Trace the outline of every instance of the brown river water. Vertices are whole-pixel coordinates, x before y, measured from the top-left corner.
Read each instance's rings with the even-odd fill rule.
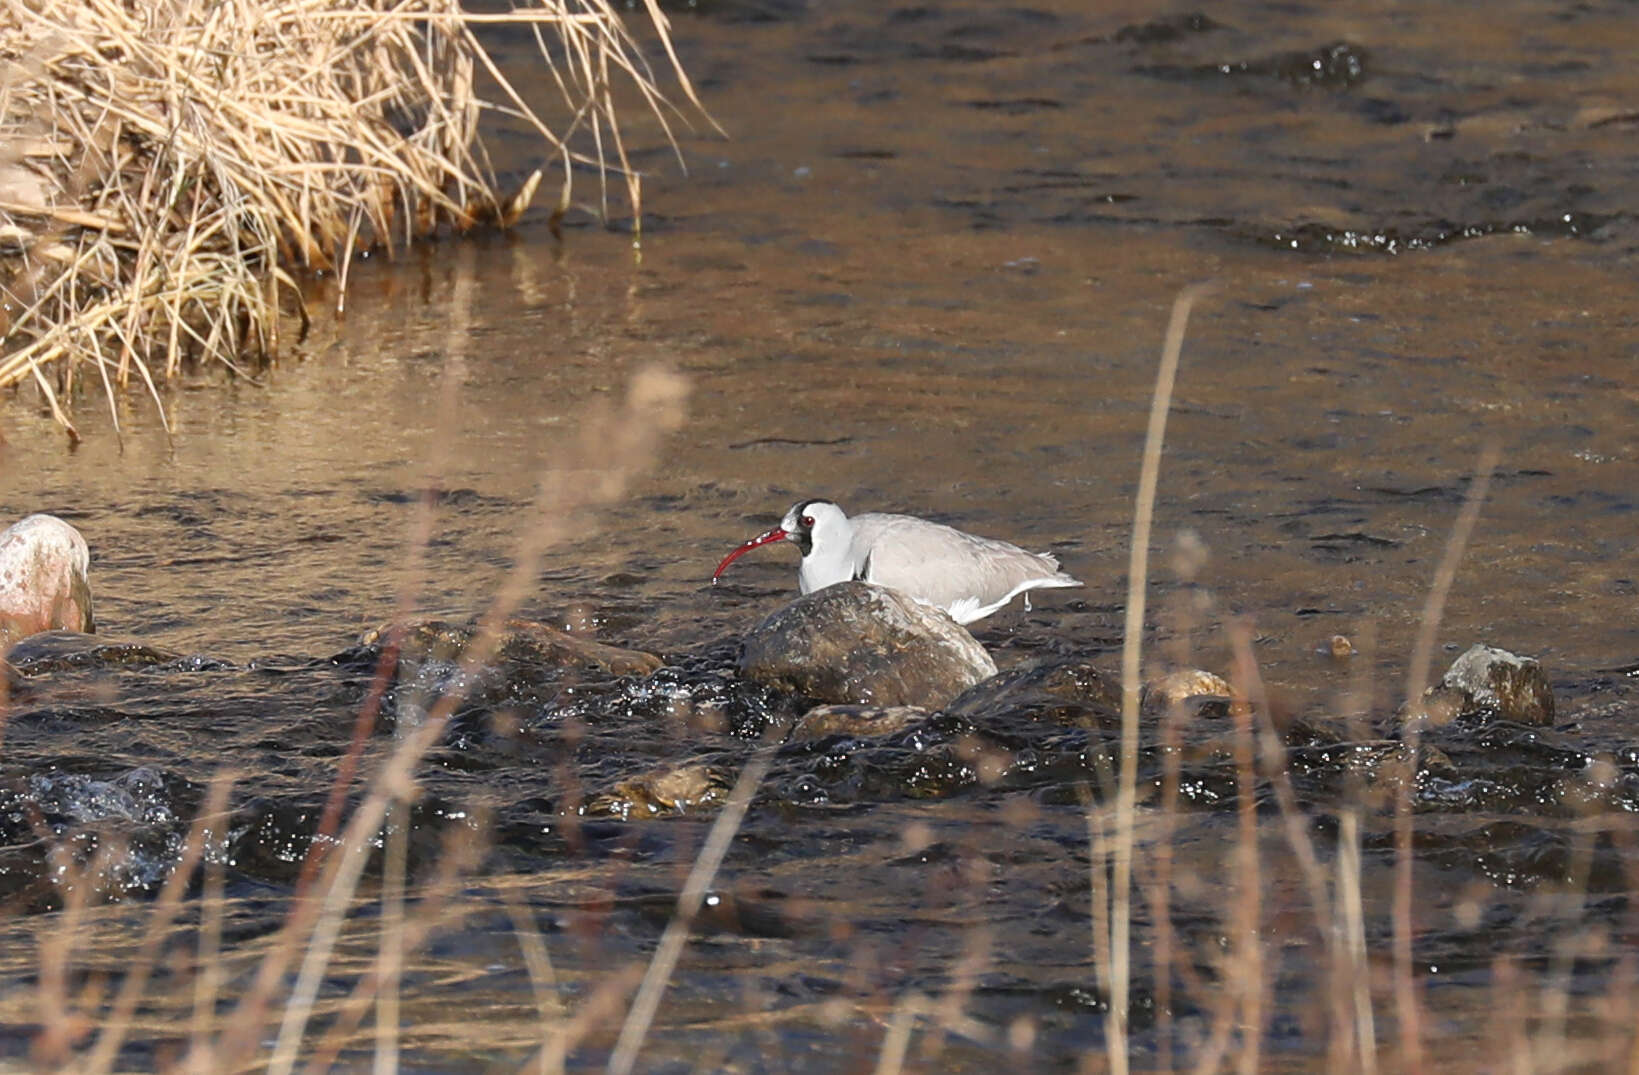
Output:
[[[544,1022],[615,989],[618,1001],[570,1051],[569,1067],[602,1067],[625,1007],[619,975],[648,961],[713,809],[635,820],[581,815],[566,787],[602,791],[667,759],[698,758],[732,776],[761,726],[796,703],[753,695],[730,674],[735,638],[795,592],[795,554],[779,545],[742,558],[719,588],[708,583],[718,558],[804,496],[921,515],[1054,553],[1084,583],[974,625],[1004,670],[1062,658],[1118,670],[1130,530],[1150,393],[1171,302],[1185,283],[1217,281],[1190,321],[1160,478],[1147,640],[1152,654],[1227,673],[1238,624],[1284,716],[1339,717],[1364,684],[1374,737],[1390,729],[1436,568],[1484,448],[1500,460],[1439,625],[1434,674],[1475,641],[1540,659],[1559,703],[1553,728],[1506,727],[1440,740],[1455,769],[1418,785],[1415,967],[1429,1055],[1460,1070],[1608,1070],[1632,1045],[1631,817],[1639,805],[1639,438],[1633,194],[1639,172],[1639,22],[1627,4],[1231,3],[1161,15],[1139,4],[799,4],[778,0],[673,12],[678,52],[727,139],[700,124],[680,136],[685,171],[635,110],[628,135],[646,175],[642,246],[577,209],[559,241],[536,210],[511,235],[448,241],[356,265],[344,317],[328,316],[255,384],[208,371],[163,394],[170,434],[147,398],[122,400],[117,434],[95,391],[78,401],[74,451],[26,391],[0,411],[0,515],[62,513],[90,540],[99,631],[186,657],[137,666],[91,661],[44,672],[13,702],[0,767],[6,829],[0,1054],[25,1057],[47,1014],[49,939],[73,935],[67,992],[90,1018],[144,934],[144,915],[214,774],[235,770],[220,991],[225,1012],[279,921],[374,664],[356,640],[412,596],[417,613],[460,621],[483,610],[511,567],[538,488],[637,370],[659,364],[688,378],[688,420],[623,498],[550,547],[520,613],[665,658],[655,680],[547,681],[474,702],[428,765],[412,837],[412,877],[435,874],[446,832],[472,826],[488,850],[401,983],[405,1071],[516,1070],[540,1042]],[[903,737],[784,749],[728,857],[714,901],[672,981],[638,1070],[857,1071],[896,1061],[927,1071],[1099,1070],[1105,1005],[1093,972],[1087,810],[1109,735],[1072,720],[984,729],[1011,768],[979,780],[948,720]],[[1191,771],[1173,836],[1175,973],[1155,973],[1153,906],[1135,911],[1134,1069],[1211,1064],[1237,904],[1235,767],[1208,759]],[[1234,1018],[1228,1055],[1267,1070],[1353,1069],[1327,1010],[1327,932],[1299,879],[1272,796],[1259,784],[1264,1009],[1257,1023]],[[1379,802],[1362,818],[1365,965],[1381,1071],[1405,1064],[1389,969],[1392,818]],[[120,1065],[163,1068],[193,1032],[195,919],[182,919]],[[72,918],[49,849],[130,845],[105,882],[126,899]],[[1312,756],[1297,782],[1319,856],[1333,871],[1341,793]],[[325,989],[342,998],[375,949],[369,901],[349,920]],[[735,714],[733,731],[681,728],[656,698],[712,696]],[[531,982],[517,916],[541,931],[557,984]],[[342,1066],[370,1064],[370,1020],[339,1035]],[[501,166],[532,167],[532,145],[503,136]],[[426,489],[437,491],[421,570],[416,530]],[[1362,648],[1349,664],[1319,656],[1334,633]],[[944,1014],[910,1018],[918,995]]]

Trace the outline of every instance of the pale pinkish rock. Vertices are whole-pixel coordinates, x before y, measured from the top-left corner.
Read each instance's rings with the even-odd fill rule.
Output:
[[[0,534],[0,653],[27,636],[53,629],[93,632],[92,598],[88,580],[89,552],[85,540],[73,526],[52,515],[38,514],[27,517]]]

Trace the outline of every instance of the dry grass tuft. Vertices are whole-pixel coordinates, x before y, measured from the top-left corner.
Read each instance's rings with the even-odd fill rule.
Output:
[[[218,361],[239,372],[278,353],[280,302],[299,308],[292,273],[334,270],[344,295],[347,265],[357,250],[392,249],[445,228],[460,232],[482,223],[513,224],[533,197],[540,171],[507,189],[491,169],[478,129],[486,111],[521,121],[541,136],[544,159],[562,163],[565,183],[558,212],[569,205],[571,162],[586,161],[624,176],[634,210],[640,209],[638,178],[628,167],[614,100],[616,87],[635,89],[669,133],[667,103],[649,66],[608,0],[538,0],[494,16],[464,12],[456,0],[173,0],[151,4],[101,0],[16,0],[0,12],[0,387],[33,381],[71,437],[76,435],[64,408],[78,377],[94,376],[109,393],[139,380],[159,403],[157,384],[194,360]],[[475,32],[494,22],[530,30],[546,72],[532,81],[555,88],[552,125],[506,77]],[[670,49],[664,17],[651,2],[646,9],[688,100],[695,96]]]

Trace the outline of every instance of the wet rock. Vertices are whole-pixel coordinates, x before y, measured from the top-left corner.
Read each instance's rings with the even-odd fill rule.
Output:
[[[1189,81],[1227,77],[1240,78],[1275,79],[1295,86],[1346,89],[1364,80],[1370,72],[1370,54],[1363,48],[1346,41],[1338,41],[1315,49],[1285,52],[1249,60],[1235,60],[1204,64],[1185,65],[1162,63],[1139,66],[1137,70],[1152,77]]]
[[[1442,750],[1425,744],[1416,751],[1414,768],[1412,755],[1406,743],[1395,742],[1376,744],[1376,749],[1366,749],[1352,756],[1351,772],[1363,780],[1368,788],[1399,795],[1410,784],[1413,790],[1433,777],[1445,781],[1457,780],[1459,772],[1451,760]]]
[[[664,664],[659,657],[649,653],[607,645],[533,621],[508,620],[496,650],[497,660],[504,662],[563,668],[593,668],[614,675],[646,675],[657,671]],[[403,627],[400,645],[402,654],[453,662],[459,660],[476,632],[474,627],[427,619]],[[384,624],[362,634],[360,645],[380,646],[390,637],[394,624]]]
[[[1182,40],[1192,35],[1222,29],[1222,25],[1200,13],[1165,15],[1146,22],[1125,25],[1110,38],[1115,42],[1142,45],[1168,44]]]
[[[684,739],[725,734],[748,740],[760,739],[774,728],[777,735],[790,729],[806,707],[800,699],[743,678],[737,668],[741,645],[731,638],[707,650],[687,655],[647,677],[629,677],[611,682],[606,690],[593,683],[559,695],[537,712],[536,728],[560,727],[569,722],[594,727],[628,721]]]
[[[721,805],[733,784],[732,775],[717,767],[703,762],[688,762],[666,766],[621,781],[608,791],[590,796],[582,808],[583,813],[594,816],[612,816],[624,819],[648,817],[687,812],[701,807]]]
[[[1440,685],[1436,685],[1427,689],[1420,700],[1403,706],[1398,717],[1404,724],[1414,724],[1423,729],[1442,728],[1452,723],[1463,713],[1467,700],[1462,691]]]
[[[1181,706],[1203,716],[1224,717],[1229,715],[1231,705],[1238,699],[1231,684],[1221,676],[1199,669],[1179,669],[1165,674],[1146,684],[1141,708],[1146,712],[1157,713],[1164,712],[1174,706]]]
[[[969,687],[997,673],[995,664],[979,642],[945,613],[892,590],[852,580],[807,594],[768,617],[745,637],[740,672],[749,679],[824,702],[884,706],[917,705],[936,709]]]
[[[88,633],[94,631],[91,593],[88,580],[89,552],[83,537],[73,526],[52,515],[39,514],[28,516],[0,534],[0,653],[20,639],[48,630],[59,629]]]
[[[1487,721],[1502,720],[1542,727],[1553,723],[1555,709],[1552,691],[1538,661],[1532,658],[1518,656],[1502,649],[1476,644],[1454,661],[1440,683],[1428,689],[1420,700],[1402,709],[1402,721],[1417,721],[1428,727],[1441,727],[1460,717],[1477,717]]]
[[[557,664],[561,666],[575,665],[596,667],[613,675],[648,675],[658,670],[664,663],[658,656],[646,652],[608,645],[550,627],[535,621],[509,620],[506,624],[507,633],[500,651],[509,658]]]
[[[70,630],[50,630],[35,634],[13,645],[6,654],[6,662],[13,675],[27,678],[65,671],[163,665],[183,660],[180,655],[139,643],[104,639]]]
[[[1459,779],[1459,770],[1451,758],[1440,749],[1424,744],[1416,751],[1414,768],[1411,747],[1401,740],[1339,740],[1293,747],[1287,756],[1289,768],[1308,798],[1337,797],[1383,806],[1408,788],[1419,792],[1442,781],[1449,783]]]
[[[947,715],[969,721],[979,727],[994,727],[1003,723],[1060,726],[1094,726],[1110,730],[1119,730],[1121,701],[1119,686],[1107,680],[1090,662],[1080,659],[1054,659],[1006,672],[969,688],[944,708]]]
[[[651,654],[609,646],[531,621],[508,620],[487,659],[471,668],[466,663],[478,627],[426,619],[398,627],[399,646],[393,683],[385,699],[384,711],[396,727],[420,727],[441,697],[456,699],[450,722],[450,742],[465,749],[475,742],[510,738],[520,728],[523,714],[548,709],[585,691],[603,698],[620,689],[621,678],[648,674],[662,666],[659,658]],[[394,625],[385,624],[361,635],[360,646],[374,664],[393,635]]]
[[[842,735],[853,737],[875,737],[899,732],[930,715],[928,711],[918,706],[889,706],[823,705],[811,709],[800,718],[790,732],[788,742],[804,742]]]

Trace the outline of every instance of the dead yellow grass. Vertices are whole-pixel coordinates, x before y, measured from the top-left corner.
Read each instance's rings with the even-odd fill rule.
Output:
[[[639,209],[637,178],[627,165],[613,94],[632,89],[667,123],[669,107],[632,37],[606,0],[538,0],[497,16],[465,13],[454,0],[176,0],[15,0],[0,9],[0,212],[0,388],[32,380],[72,436],[66,405],[77,377],[95,376],[110,395],[139,381],[159,402],[158,383],[197,359],[241,368],[278,353],[281,306],[302,316],[291,274],[309,270],[334,271],[344,295],[348,262],[362,248],[394,248],[444,228],[462,231],[481,223],[512,224],[533,196],[540,172],[506,186],[494,176],[479,134],[485,112],[503,112],[540,134],[543,159],[563,165],[562,208],[568,205],[571,160],[587,160],[624,176],[634,211]],[[531,30],[544,71],[529,82],[553,89],[554,105],[532,103],[506,77],[474,31],[496,21]],[[647,10],[686,98],[694,94],[670,50],[664,18],[651,2]]]

